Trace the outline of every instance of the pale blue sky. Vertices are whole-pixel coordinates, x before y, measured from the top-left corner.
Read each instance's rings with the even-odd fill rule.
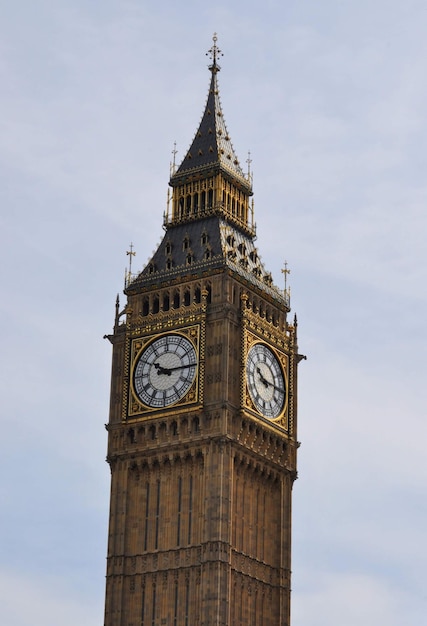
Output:
[[[298,314],[300,349],[309,359],[300,365],[299,478],[294,487],[293,626],[420,626],[427,615],[427,595],[424,582],[427,565],[426,357],[427,205],[427,5],[425,0],[287,0],[194,2],[21,0],[0,4],[0,151],[1,391],[2,403],[0,470],[1,515],[0,614],[4,626],[97,626],[102,624],[110,473],[105,462],[111,349],[101,337],[112,329],[116,293],[121,292],[130,241],[137,251],[133,268],[142,269],[161,237],[171,153],[176,139],[179,162],[190,144],[203,111],[209,82],[207,51],[216,30],[223,55],[219,79],[223,111],[236,153],[243,164],[251,150],[259,252],[280,286],[283,261],[289,261],[293,312]]]

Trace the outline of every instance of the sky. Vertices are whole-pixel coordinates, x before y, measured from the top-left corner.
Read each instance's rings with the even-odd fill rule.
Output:
[[[427,499],[426,421],[427,217],[427,3],[423,0],[287,0],[195,2],[116,0],[3,0],[0,4],[0,244],[1,301],[0,614],[3,626],[97,626],[102,624],[109,496],[109,469],[105,461],[112,346],[102,336],[112,331],[116,293],[121,295],[130,242],[136,251],[133,269],[142,269],[161,239],[172,151],[176,140],[178,163],[189,147],[203,111],[210,79],[207,53],[215,31],[223,54],[219,82],[223,111],[235,151],[243,164],[251,151],[258,249],[277,286],[283,284],[282,267],[289,263],[292,313],[298,315],[300,352],[309,357],[299,365],[299,477],[294,486],[293,533],[292,626],[420,626],[427,615]]]

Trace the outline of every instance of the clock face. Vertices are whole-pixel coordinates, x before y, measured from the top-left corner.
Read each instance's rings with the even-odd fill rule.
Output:
[[[261,343],[257,343],[250,348],[247,359],[246,371],[248,391],[253,402],[258,411],[267,418],[273,419],[278,417],[282,412],[284,408],[286,396],[286,388],[284,376],[281,365],[272,351],[265,345]]]
[[[142,403],[151,408],[163,408],[175,403],[185,395],[191,387],[196,375],[197,365],[197,357],[195,348],[192,342],[181,334],[168,334],[160,337],[151,342],[142,352],[138,358],[134,371],[133,380],[135,392]]]

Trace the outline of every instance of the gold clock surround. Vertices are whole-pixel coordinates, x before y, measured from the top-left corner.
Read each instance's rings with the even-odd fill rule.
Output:
[[[200,366],[201,360],[201,329],[199,324],[187,327],[169,330],[165,332],[143,336],[132,340],[130,345],[129,390],[129,398],[127,410],[127,417],[130,418],[150,417],[153,412],[159,411],[172,410],[176,411],[201,402],[201,394],[203,386],[201,384],[201,373],[203,368]],[[150,407],[141,401],[135,389],[134,380],[134,373],[141,355],[153,342],[159,339],[171,335],[175,335],[180,336],[191,342],[196,354],[197,360],[196,374],[193,381],[188,390],[182,397],[175,402],[165,407]]]
[[[248,411],[264,421],[280,426],[287,431],[289,430],[289,359],[288,355],[278,349],[273,345],[262,338],[246,331],[244,339],[245,350],[244,351],[244,365],[242,368],[242,403],[243,409]],[[251,396],[248,386],[248,380],[246,370],[246,365],[251,348],[257,344],[265,345],[272,353],[277,360],[281,368],[285,387],[285,397],[283,406],[280,414],[273,418],[263,416],[256,406]]]

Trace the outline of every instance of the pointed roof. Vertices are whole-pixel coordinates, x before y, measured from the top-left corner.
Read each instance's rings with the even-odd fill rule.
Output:
[[[209,67],[212,75],[205,109],[198,129],[191,145],[178,169],[172,174],[170,182],[172,186],[179,184],[185,179],[192,175],[203,174],[213,170],[216,172],[221,171],[240,185],[250,194],[252,193],[250,180],[243,172],[231,142],[225,123],[220,101],[217,75],[220,70],[217,59],[221,53],[216,44],[217,38],[215,34],[213,38],[214,44],[209,53],[212,59],[212,63]]]
[[[271,273],[266,269],[255,245],[254,239],[219,216],[211,216],[204,219],[178,225],[168,230],[148,263],[138,275],[127,282],[125,291],[129,294],[154,285],[161,286],[173,284],[178,278],[182,279],[190,277],[201,276],[226,268],[246,284],[269,296],[278,304],[283,305],[289,309],[289,297],[287,293],[273,284]]]

